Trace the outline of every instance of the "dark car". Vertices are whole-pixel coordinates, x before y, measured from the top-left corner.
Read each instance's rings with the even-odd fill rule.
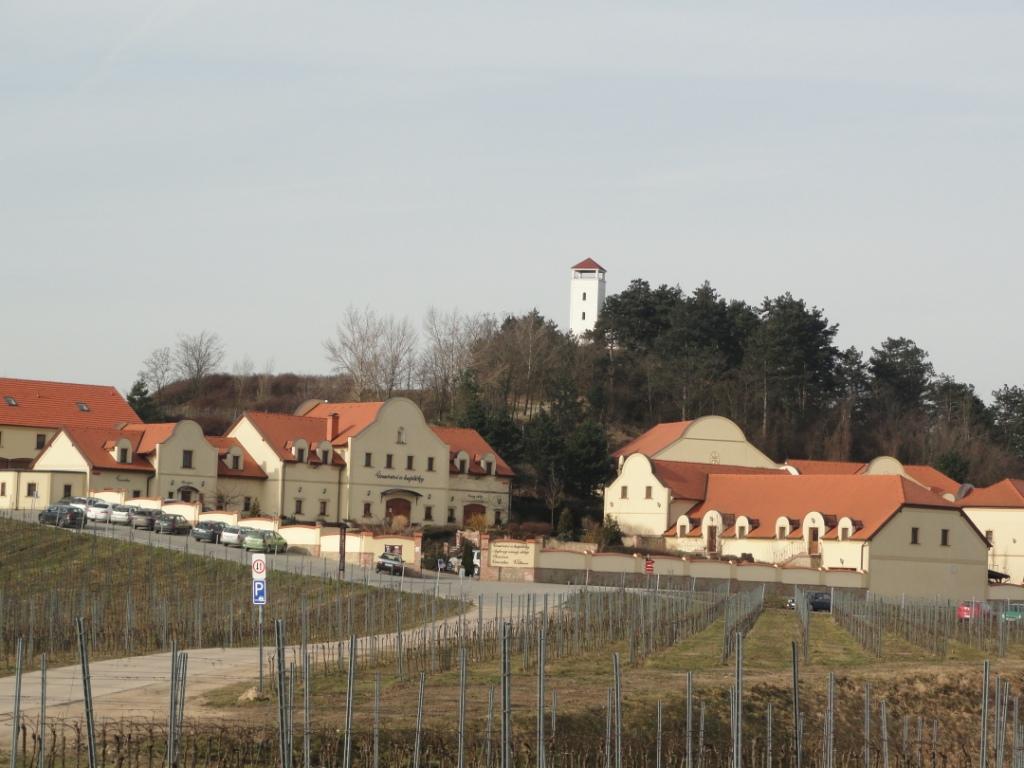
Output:
[[[156,510],[143,508],[134,508],[134,512],[130,513],[129,524],[133,529],[153,530],[155,521],[159,514]]]
[[[376,572],[386,572],[395,575],[404,573],[405,565],[401,555],[390,553],[383,553],[376,559]]]
[[[831,594],[828,592],[813,592],[808,597],[808,603],[811,610],[818,612],[831,611]]]
[[[225,527],[224,523],[218,522],[206,521],[197,523],[191,530],[191,535],[197,542],[202,541],[213,543],[219,543],[221,533]]]
[[[53,525],[57,527],[74,528],[81,528],[85,519],[84,513],[78,508],[59,504],[47,507],[39,513],[38,522],[45,525]]]
[[[180,534],[188,533],[191,527],[188,521],[184,516],[178,514],[168,513],[162,514],[156,518],[154,525],[154,531],[157,533]]]

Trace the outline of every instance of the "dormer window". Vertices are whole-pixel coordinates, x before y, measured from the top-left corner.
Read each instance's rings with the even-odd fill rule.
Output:
[[[327,464],[331,463],[331,453],[329,449],[321,449],[321,461],[323,464]]]
[[[405,444],[406,440],[405,439],[405,431],[404,427],[399,427],[397,431],[397,437],[396,442],[399,444]]]
[[[117,462],[124,464],[129,463],[129,453],[128,448],[124,447],[120,447],[118,450],[118,455]]]
[[[482,464],[485,474],[492,475],[492,464],[490,460],[485,460]]]
[[[83,402],[77,402],[76,404],[79,411],[84,412],[89,412],[90,409],[87,403]]]
[[[300,463],[304,463],[306,459],[306,448],[297,447],[295,450],[296,461]]]
[[[5,403],[9,406],[17,406],[17,400],[12,396],[4,396]]]
[[[241,470],[241,456],[237,454],[231,454],[231,468],[235,470]]]
[[[783,524],[779,524],[777,531],[777,538],[781,540],[787,538],[788,532],[787,527]]]
[[[459,471],[462,473],[466,473],[468,469],[468,463],[466,459],[460,458],[458,462]]]

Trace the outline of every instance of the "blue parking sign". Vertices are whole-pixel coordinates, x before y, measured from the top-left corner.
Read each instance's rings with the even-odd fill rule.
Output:
[[[252,583],[252,604],[258,606],[266,605],[267,601],[267,597],[266,580],[254,580]]]

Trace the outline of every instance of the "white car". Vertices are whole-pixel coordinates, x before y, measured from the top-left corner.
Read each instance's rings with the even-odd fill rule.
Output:
[[[109,522],[112,524],[128,525],[131,521],[132,514],[136,512],[138,508],[129,505],[117,504],[111,507],[109,515]]]
[[[111,514],[111,505],[98,499],[88,499],[85,511],[87,520],[97,522],[110,522]]]

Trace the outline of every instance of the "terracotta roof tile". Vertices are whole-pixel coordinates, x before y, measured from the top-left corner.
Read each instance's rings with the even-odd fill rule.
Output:
[[[172,434],[177,424],[173,422],[169,423],[155,423],[151,424],[137,423],[125,425],[124,430],[138,433],[140,437],[137,450],[140,454],[147,455],[155,452],[157,445],[166,441]]]
[[[286,462],[296,462],[290,447],[296,439],[302,439],[306,441],[311,451],[315,451],[321,441],[327,440],[325,420],[321,418],[274,413],[246,411],[243,417],[248,419],[282,460]],[[340,466],[345,464],[336,453],[333,458],[333,464]]]
[[[576,270],[597,270],[602,272],[606,272],[606,270],[592,258],[588,258],[572,266],[571,269]]]
[[[222,477],[267,479],[267,475],[253,457],[249,454],[238,440],[232,437],[214,436],[209,436],[205,439],[218,450],[218,476]],[[226,458],[229,450],[235,447],[239,448],[241,452],[242,465],[240,469],[234,469],[227,463]]]
[[[794,521],[802,528],[804,517],[811,512],[821,513],[833,527],[840,518],[847,517],[860,523],[860,529],[856,527],[851,538],[857,540],[868,540],[904,505],[949,508],[958,508],[954,504],[900,476],[836,475],[752,475],[714,474],[709,476],[706,497],[702,504],[688,513],[690,520],[699,520],[709,509],[731,515],[743,515],[759,521],[760,525],[748,533],[748,538],[775,538],[774,522],[782,516]]]
[[[65,426],[111,429],[123,423],[140,421],[138,416],[114,387],[110,386],[79,384],[6,378],[0,378],[0,425],[54,428]],[[9,404],[8,397],[14,401],[15,405]]]
[[[926,486],[939,492],[956,494],[962,485],[957,481],[933,467],[926,465],[904,465],[904,469],[909,476]]]
[[[1018,508],[1024,508],[1024,480],[1016,479],[1005,479],[987,487],[974,489],[959,501],[959,505],[963,507]]]
[[[704,500],[709,474],[788,474],[785,470],[766,468],[755,468],[739,466],[658,460],[652,460],[655,475],[662,484],[668,487],[674,499]]]
[[[450,471],[454,473],[458,473],[458,467],[454,464],[457,452],[464,451],[469,454],[470,460],[468,468],[469,474],[478,475],[486,474],[481,462],[485,455],[490,454],[495,457],[495,472],[498,476],[513,477],[514,473],[512,469],[497,453],[476,430],[465,428],[431,426],[432,431],[444,442],[449,446],[451,456]]]
[[[114,429],[102,429],[82,427],[64,427],[62,431],[66,434],[92,468],[122,471],[143,471],[152,473],[154,469],[151,463],[137,451],[137,435]],[[128,439],[132,445],[131,462],[125,463],[118,462],[107,446],[113,446],[122,438]]]
[[[303,413],[303,417],[325,419],[325,439],[331,440],[336,445],[346,443],[348,438],[358,434],[375,420],[383,402],[357,402],[353,403],[319,403]],[[332,429],[330,416],[336,416],[337,430]]]
[[[640,453],[651,457],[681,438],[683,434],[694,421],[663,422],[656,425],[613,453],[613,457],[626,456],[633,453]]]

